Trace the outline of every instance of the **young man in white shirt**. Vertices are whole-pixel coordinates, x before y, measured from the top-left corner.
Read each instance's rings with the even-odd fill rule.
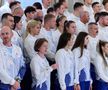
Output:
[[[54,44],[53,41],[52,33],[55,31],[56,25],[56,17],[55,16],[51,14],[47,14],[46,16],[45,14],[44,21],[44,25],[40,32],[43,36],[45,38],[48,40],[49,44],[47,56],[48,59],[49,57],[49,59],[54,61],[55,53],[56,49]]]
[[[94,22],[92,22],[88,24],[88,31],[90,36],[89,37],[89,42],[87,46],[88,49],[90,53],[90,63],[91,61],[90,69],[91,77],[93,81],[93,82],[92,86],[93,90],[95,90],[94,87],[95,89],[95,85],[94,84],[96,79],[96,75],[94,65],[95,59],[93,59],[97,56],[96,55],[97,50],[96,52],[97,49],[97,45],[99,41],[98,32],[98,24]]]
[[[99,30],[99,36],[100,40],[104,40],[108,41],[108,13],[106,12],[100,12],[98,24]]]
[[[1,8],[0,6],[0,21],[2,16],[4,13],[11,13],[11,9],[9,8],[9,4],[14,1],[16,0],[4,0],[4,4]]]
[[[83,6],[85,6],[80,2],[76,2],[73,7],[74,10],[71,15],[69,19],[68,17],[68,20],[72,20],[72,21],[76,22],[80,20],[80,16],[81,14],[84,10]]]
[[[24,10],[24,13],[26,17],[26,19],[22,21],[23,26],[22,29],[23,39],[25,39],[26,35],[26,30],[27,22],[30,20],[34,19],[36,14],[36,10],[33,6],[29,6],[25,8],[27,9]]]

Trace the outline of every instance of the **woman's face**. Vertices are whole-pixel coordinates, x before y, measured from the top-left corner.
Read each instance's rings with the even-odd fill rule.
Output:
[[[107,56],[108,54],[108,43],[106,44],[104,44],[106,45],[102,47],[103,51]]]
[[[60,26],[64,27],[64,23],[66,20],[66,18],[63,18],[60,22]]]
[[[41,24],[37,24],[36,26],[31,29],[33,30],[31,30],[34,35],[39,35],[41,26],[39,25]]]
[[[72,34],[75,34],[76,32],[76,24],[75,23],[71,23],[68,29],[68,32]]]
[[[71,36],[71,38],[68,42],[67,44],[70,49],[72,48],[73,44],[73,36]]]
[[[48,42],[44,42],[39,49],[39,52],[45,55],[47,52],[48,46]]]
[[[84,43],[85,46],[86,44],[86,47],[89,41],[89,36],[88,34],[85,38]]]
[[[16,24],[16,28],[19,30],[23,29],[22,28],[22,21],[21,20]]]

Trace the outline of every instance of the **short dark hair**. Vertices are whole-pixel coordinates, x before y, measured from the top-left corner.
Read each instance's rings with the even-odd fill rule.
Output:
[[[55,12],[58,8],[62,7],[60,6],[64,4],[62,3],[58,3],[60,2],[54,4],[54,8]]]
[[[37,8],[35,9],[41,9],[42,11],[42,6],[39,2],[36,2],[32,5],[35,7]]]
[[[57,46],[57,50],[55,51],[57,51],[62,48],[64,48],[67,44],[69,40],[70,40],[72,35],[69,33],[62,33],[59,39],[59,41]]]
[[[33,6],[30,6],[26,7],[26,8],[24,12],[25,16],[27,13],[35,12],[36,11],[34,7]]]
[[[39,52],[39,48],[41,47],[44,42],[49,42],[44,38],[40,38],[36,40],[34,46],[34,50],[37,52]]]
[[[84,4],[80,2],[76,2],[73,7],[74,10],[78,8],[83,6]]]
[[[92,3],[92,9],[95,5],[99,4],[99,2],[96,2]]]
[[[55,11],[53,7],[49,7],[47,10],[47,13],[54,12]]]
[[[9,8],[12,9],[13,6],[17,4],[22,4],[18,1],[14,1],[9,4]]]
[[[99,18],[102,17],[108,16],[108,13],[106,12],[101,12],[100,11]]]
[[[13,16],[11,13],[4,13],[1,18],[1,23],[5,18],[6,20],[8,16],[14,17]]]
[[[88,25],[88,26],[91,25],[99,25],[95,22],[90,22]]]

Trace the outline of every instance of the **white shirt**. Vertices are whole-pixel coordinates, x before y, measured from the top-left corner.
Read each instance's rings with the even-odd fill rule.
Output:
[[[56,30],[52,33],[52,35],[54,44],[57,49],[58,42],[61,34],[62,34],[58,29]]]
[[[94,16],[94,10],[93,12],[90,16],[89,14],[90,17],[89,22],[96,22]]]
[[[39,35],[35,36],[33,36],[30,34],[29,33],[24,42],[24,46],[30,59],[32,59],[35,54],[34,46],[35,42],[35,41],[39,38],[41,37]]]
[[[71,17],[71,13],[66,9],[64,13],[64,14],[66,17],[68,21]]]
[[[89,42],[87,46],[88,51],[89,49],[90,54],[91,62],[94,63],[94,59],[96,52],[97,44],[99,41],[99,37],[98,36],[94,37],[96,38],[89,36]]]
[[[108,83],[108,58],[106,56],[106,59],[107,65],[104,64],[104,61],[100,54],[97,53],[96,57],[95,55],[95,62],[94,63],[95,67],[97,76],[97,80],[101,79],[102,80]]]
[[[94,2],[99,2],[101,5],[102,1],[103,0],[91,0]]]
[[[58,50],[55,57],[56,62],[58,65],[58,70],[57,68],[58,73],[58,77],[61,89],[64,90],[66,90],[66,86],[67,88],[65,81],[66,74],[69,74],[71,78],[70,86],[74,85],[74,63],[73,54],[71,50],[66,51],[64,48],[59,50]]]
[[[108,41],[108,26],[104,27],[103,27],[98,24],[99,28],[99,39],[101,40]]]
[[[48,89],[46,90],[50,90],[50,73],[51,73],[53,69],[49,66],[47,59],[45,58],[40,57],[38,54],[35,54],[35,55],[31,61],[30,65],[31,69],[33,83],[32,84],[33,88],[36,84],[37,88],[40,84],[40,88],[42,85],[42,83],[46,82],[47,86]]]
[[[79,32],[88,32],[88,24],[85,24],[79,20],[79,21],[76,22],[76,25],[77,29],[76,34],[78,35]]]
[[[0,79],[3,84],[5,84],[14,85],[15,81],[15,78],[18,77],[19,77],[20,69],[23,67],[25,67],[23,59],[23,57],[21,49],[17,46],[13,44],[12,45],[11,47],[4,46],[2,43],[0,50],[0,59],[1,57],[0,62]]]
[[[107,12],[108,14],[108,11],[104,9],[106,8],[102,7],[104,8],[100,11],[103,12]]]
[[[72,20],[72,21],[76,22],[80,20],[80,17],[75,16],[72,12],[69,19],[68,17],[68,20]]]
[[[44,28],[41,28],[40,34],[45,38],[47,39],[49,44],[48,48],[47,57],[50,59],[54,59],[56,50],[56,48],[54,44],[52,34],[54,31],[55,30],[50,29],[52,30],[48,31]]]
[[[74,83],[77,84],[79,84],[79,76],[81,72],[82,69],[84,69],[86,76],[86,81],[90,81],[91,80],[90,77],[90,58],[89,51],[86,49],[83,50],[83,54],[81,58],[80,55],[81,53],[80,52],[81,50],[79,46],[77,49],[76,47],[73,51],[75,63],[75,79]]]
[[[40,5],[42,5],[42,9],[43,15],[44,17],[47,13],[47,9],[49,8],[45,8],[43,5],[43,3]]]
[[[92,6],[90,5],[86,6],[88,5],[84,5],[84,11],[90,12],[89,13],[90,16],[93,12]]]
[[[27,31],[26,33],[27,22],[25,18],[22,22],[22,30],[21,33],[24,40],[26,37]]]
[[[9,4],[6,0],[4,4],[1,8],[0,6],[0,21],[2,16],[4,13],[11,13],[11,9],[9,8]]]

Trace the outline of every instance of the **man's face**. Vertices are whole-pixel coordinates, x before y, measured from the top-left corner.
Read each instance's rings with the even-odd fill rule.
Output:
[[[14,23],[14,18],[12,16],[8,16],[6,20],[5,25],[11,27],[9,28],[13,29]]]
[[[36,13],[37,12],[33,11],[29,13],[28,14],[28,18],[33,19],[35,18],[36,14]]]
[[[9,28],[10,27],[4,26],[1,31],[1,37],[3,41],[4,44],[5,42],[5,44],[11,41],[12,35],[13,35],[11,29]],[[5,28],[4,29],[4,27],[5,27]]]
[[[108,16],[104,16],[106,17],[102,17],[102,23],[104,26],[108,26]]]
[[[101,11],[101,5],[100,4],[96,4],[93,8],[93,10],[97,13]]]
[[[44,4],[49,7],[53,0],[43,0],[43,4]]]
[[[91,35],[96,36],[97,36],[98,32],[98,25],[92,25],[88,27],[88,30]]]
[[[52,18],[50,21],[50,26],[52,29],[56,27],[56,18]]]

